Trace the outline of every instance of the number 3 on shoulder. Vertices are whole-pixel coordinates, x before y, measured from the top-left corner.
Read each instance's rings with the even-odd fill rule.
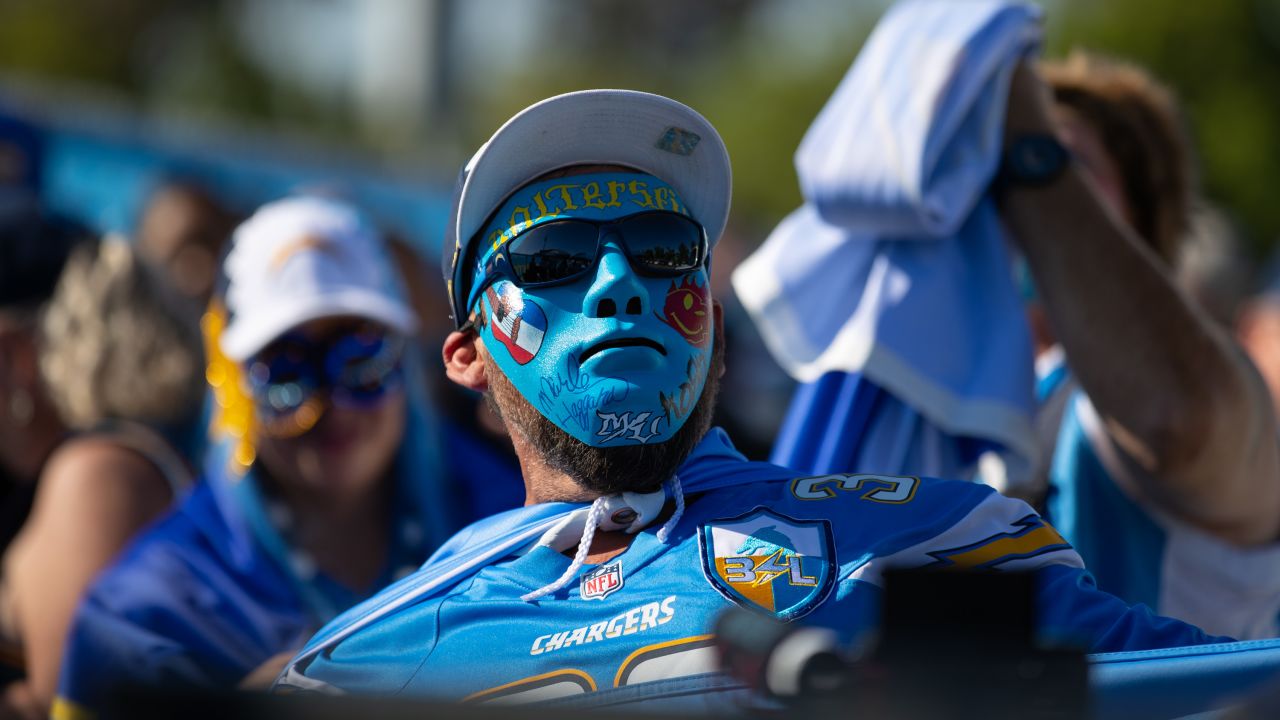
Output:
[[[791,489],[794,496],[801,500],[825,500],[837,497],[837,491],[859,493],[859,499],[888,504],[904,504],[912,500],[920,481],[917,477],[905,476],[892,476],[868,474],[830,474],[819,476],[799,478],[792,481]]]

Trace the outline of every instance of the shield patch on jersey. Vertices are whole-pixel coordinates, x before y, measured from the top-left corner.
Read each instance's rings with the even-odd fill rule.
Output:
[[[728,599],[744,607],[769,613],[782,620],[791,620],[804,616],[824,601],[834,585],[837,573],[834,542],[830,523],[825,520],[797,520],[760,506],[746,514],[733,518],[711,521],[700,528],[699,536],[704,572],[712,586]]]

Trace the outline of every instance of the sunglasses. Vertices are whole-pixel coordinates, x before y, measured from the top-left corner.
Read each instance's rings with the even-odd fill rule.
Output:
[[[707,256],[707,237],[702,226],[686,216],[671,212],[653,211],[607,221],[580,219],[557,220],[537,225],[518,234],[494,252],[485,263],[481,281],[472,292],[467,306],[471,307],[482,292],[499,277],[508,277],[518,286],[524,288],[548,286],[572,282],[593,271],[600,259],[605,237],[615,238],[636,273],[650,277],[674,277],[696,270],[704,264]]]
[[[268,426],[277,421],[286,420],[308,408],[310,420],[296,430],[305,431],[319,418],[318,403],[325,393],[329,401],[339,407],[361,409],[375,406],[402,384],[403,374],[401,359],[407,342],[403,336],[369,325],[344,333],[326,341],[317,341],[298,334],[288,334],[278,339],[251,360],[248,373],[250,390],[260,414]]]

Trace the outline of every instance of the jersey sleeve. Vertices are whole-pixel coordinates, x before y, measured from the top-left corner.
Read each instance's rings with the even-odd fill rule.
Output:
[[[182,515],[175,515],[147,532],[92,583],[77,610],[67,637],[57,695],[63,718],[109,717],[120,712],[114,694],[125,688],[160,688],[171,691],[193,688],[230,688],[265,660],[289,646],[306,628],[305,619],[283,601],[273,605],[260,600],[269,577],[256,575],[257,586],[249,586],[209,555]]]
[[[880,584],[884,570],[890,568],[911,568],[1033,571],[1053,564],[1082,569],[1083,561],[1067,541],[1046,521],[1024,502],[1004,497],[987,488],[972,486],[964,489],[966,493],[980,492],[986,495],[957,520],[928,532],[926,538],[909,546],[871,559],[854,570],[849,578]]]
[[[204,671],[191,661],[181,645],[116,613],[93,592],[80,605],[68,637],[57,693],[51,716],[56,720],[85,720],[109,717],[114,693],[126,688],[149,687],[181,688],[209,683]]]
[[[1197,627],[1176,619],[1157,615],[1147,606],[1140,604],[1131,605],[1097,587],[1092,576],[1082,569],[1056,566],[1042,569],[1037,577],[1038,623],[1042,640],[1055,645],[1082,647],[1093,653],[1147,650],[1217,643],[1233,642],[1233,638],[1209,635]]]
[[[849,578],[880,584],[885,568],[960,569],[1032,572],[1037,578],[1037,618],[1042,637],[1050,642],[1084,648],[1091,652],[1128,651],[1232,641],[1228,638],[1214,637],[1187,623],[1155,615],[1147,606],[1130,604],[1099,589],[1074,548],[1044,519],[1023,502],[991,492],[961,518],[914,545],[871,560],[852,571]]]

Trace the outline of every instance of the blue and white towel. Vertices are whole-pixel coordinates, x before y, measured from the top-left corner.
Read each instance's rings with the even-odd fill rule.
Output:
[[[995,207],[986,192],[998,165],[1007,88],[1017,60],[1036,51],[1041,34],[1039,9],[1029,5],[1004,1],[915,0],[892,7],[874,31],[843,81],[804,137],[795,158],[805,200],[733,274],[734,287],[779,363],[804,386],[797,396],[772,461],[814,471],[849,470],[857,462],[860,470],[957,476],[971,473],[977,451],[990,446],[1027,463],[1036,455],[1032,428],[1034,374],[1031,340],[1011,271],[1012,261]],[[904,440],[897,449],[883,450],[886,434]]]

